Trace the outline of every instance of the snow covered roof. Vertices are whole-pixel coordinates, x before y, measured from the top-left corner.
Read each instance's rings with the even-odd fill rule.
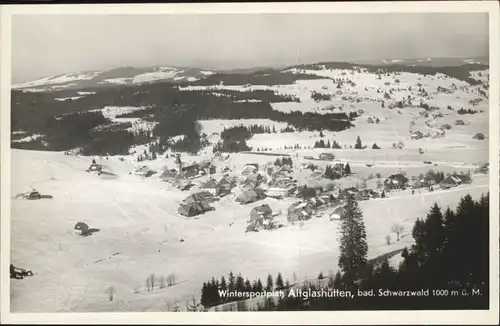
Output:
[[[208,180],[207,182],[203,183],[201,187],[199,188],[216,188],[218,184],[216,180],[212,179]]]
[[[301,203],[300,203],[295,206],[296,209],[299,209],[307,206],[307,203],[305,202]]]

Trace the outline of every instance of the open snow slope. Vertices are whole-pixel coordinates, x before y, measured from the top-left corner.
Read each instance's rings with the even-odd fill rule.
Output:
[[[133,164],[113,159],[100,161],[120,176],[116,178],[102,178],[84,172],[92,158],[69,156],[62,153],[12,150],[12,196],[25,190],[30,184],[43,194],[53,195],[54,199],[36,201],[12,200],[11,233],[11,261],[17,266],[32,269],[36,275],[22,280],[11,280],[11,308],[13,312],[42,312],[157,311],[164,309],[168,302],[177,302],[182,308],[187,299],[200,294],[202,283],[212,277],[227,276],[228,272],[243,273],[245,277],[265,279],[268,273],[275,275],[280,270],[291,281],[294,271],[300,279],[317,276],[320,271],[336,270],[338,255],[337,230],[340,225],[325,218],[315,218],[302,225],[288,225],[272,232],[244,233],[251,208],[263,202],[240,206],[229,196],[214,205],[215,211],[204,214],[198,219],[186,219],[177,214],[178,203],[189,194],[168,187],[156,178],[144,179],[128,174]],[[416,218],[425,216],[434,202],[455,207],[460,197],[468,193],[477,198],[488,189],[488,176],[476,176],[473,184],[467,187],[415,196],[394,197],[360,203],[366,224],[370,258],[412,243],[411,236],[406,236],[399,242],[387,245],[385,241],[392,223],[401,222],[409,229]],[[161,290],[145,291],[145,278],[154,272],[158,277],[175,273],[178,284]],[[74,234],[73,227],[79,220],[102,230],[86,239]],[[275,211],[284,211],[290,202],[265,199]],[[115,299],[110,302],[105,291],[111,284],[116,288]]]
[[[246,92],[257,90],[269,90],[281,95],[292,96],[300,102],[290,102],[270,103],[274,110],[285,112],[314,112],[319,114],[357,111],[359,116],[354,122],[355,127],[339,132],[323,131],[325,142],[335,140],[343,147],[353,147],[359,135],[369,150],[374,143],[386,150],[399,141],[404,142],[406,151],[417,153],[419,148],[427,152],[447,153],[449,149],[460,148],[479,154],[471,156],[455,151],[451,160],[461,161],[462,157],[472,157],[484,161],[488,159],[488,142],[475,140],[471,137],[478,133],[482,133],[488,138],[489,118],[488,90],[489,86],[489,69],[470,72],[471,77],[483,83],[471,86],[467,82],[441,74],[431,75],[424,75],[413,73],[371,73],[365,70],[329,69],[306,70],[293,68],[286,71],[298,74],[303,74],[321,77],[326,79],[298,80],[294,84],[278,85],[226,85],[192,86],[180,87],[179,90],[206,91],[228,90]],[[246,143],[253,148],[267,148],[277,150],[298,145],[302,148],[313,147],[316,141],[320,141],[319,132],[302,131],[293,133],[273,134],[256,134]],[[210,132],[220,132],[224,128],[239,122],[215,124],[215,120],[208,125]],[[427,136],[421,139],[411,139],[410,133],[418,131]],[[312,96],[315,92],[331,98],[315,101]],[[462,115],[457,112],[461,108],[476,111],[476,113]],[[422,102],[434,109],[427,111],[419,105]],[[451,129],[441,130],[446,123]],[[270,125],[272,121],[264,121],[262,125]],[[464,122],[460,126],[457,121]]]

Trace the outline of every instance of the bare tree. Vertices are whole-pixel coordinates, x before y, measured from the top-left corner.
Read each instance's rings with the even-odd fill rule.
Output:
[[[153,291],[156,285],[157,285],[156,278],[155,274],[153,272],[150,276],[151,282],[151,287]]]
[[[162,289],[166,287],[166,280],[164,276],[161,276],[159,280],[159,288]]]
[[[391,236],[389,235],[386,236],[386,241],[387,245],[390,245],[391,243]]]
[[[394,223],[391,228],[391,231],[395,233],[397,237],[397,240],[395,241],[399,241],[400,239],[400,235],[404,230],[404,226],[398,223]]]
[[[111,285],[107,290],[109,301],[113,301],[114,293],[115,293],[115,289],[113,285]]]
[[[172,286],[176,284],[176,278],[174,273],[172,273],[168,275],[166,281],[168,286]]]
[[[145,281],[147,291],[151,291],[151,280],[149,276],[148,276]]]
[[[383,181],[379,179],[377,179],[376,184],[376,185],[378,189],[382,189],[384,185]]]

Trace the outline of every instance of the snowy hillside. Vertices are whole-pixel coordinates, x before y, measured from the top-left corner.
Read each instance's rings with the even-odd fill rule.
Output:
[[[247,277],[265,279],[268,273],[276,274],[279,270],[287,280],[295,273],[299,279],[316,277],[319,271],[335,270],[339,253],[336,234],[340,224],[327,218],[315,218],[302,225],[290,225],[272,232],[244,233],[251,208],[266,202],[277,212],[285,211],[291,201],[267,198],[263,201],[243,206],[235,202],[232,194],[214,205],[215,211],[206,213],[198,219],[186,219],[177,213],[178,203],[189,194],[173,188],[156,178],[146,179],[127,174],[135,167],[133,163],[112,158],[98,161],[119,176],[112,178],[103,178],[84,172],[92,158],[63,155],[62,153],[12,150],[12,196],[32,186],[43,193],[53,195],[53,200],[28,201],[12,200],[12,246],[11,257],[13,264],[32,269],[36,275],[22,280],[11,280],[11,308],[13,312],[75,312],[164,311],[176,301],[180,306],[193,296],[199,296],[201,284],[213,276],[227,275],[228,271],[244,272]],[[412,243],[411,236],[406,235],[399,241],[387,246],[385,238],[393,222],[402,223],[409,230],[413,222],[426,214],[433,203],[454,207],[461,196],[470,193],[475,200],[488,189],[488,177],[478,175],[472,185],[415,196],[401,194],[388,198],[361,202],[368,237],[369,257],[374,257]],[[153,272],[157,277],[175,274],[177,285],[153,291],[146,291],[144,280]],[[90,237],[80,237],[73,228],[80,220],[101,230]],[[240,170],[247,161],[254,161],[258,156],[236,156],[232,163]],[[109,302],[106,290],[112,285],[116,289],[115,300]],[[171,160],[160,159],[153,164],[174,167],[175,163]]]
[[[357,187],[366,228],[369,259],[412,245],[411,229],[417,218],[424,218],[433,204],[455,208],[460,198],[469,193],[475,200],[488,191],[489,129],[489,66],[468,63],[452,67],[374,66],[345,63],[324,63],[245,73],[224,74],[168,68],[141,69],[129,68],[101,73],[65,75],[17,86],[33,90],[53,88],[53,92],[12,91],[12,244],[11,257],[13,265],[31,269],[35,275],[21,279],[12,279],[11,304],[13,312],[64,312],[165,311],[177,303],[183,310],[186,300],[199,297],[203,282],[234,272],[254,280],[281,273],[287,280],[317,277],[319,272],[337,271],[339,254],[338,231],[340,223],[334,217],[342,189]],[[332,200],[299,222],[289,219],[288,209],[294,204],[321,194]],[[230,191],[217,195],[211,209],[196,215],[201,206],[186,208],[180,204],[187,197],[203,190],[215,192],[229,182]],[[268,204],[277,227],[248,232],[252,208]],[[25,200],[14,197],[31,187],[54,198],[45,200]],[[176,278],[171,286],[148,289],[146,279],[151,276]],[[413,186],[392,188],[384,183],[395,174],[408,179]],[[79,221],[100,231],[84,237],[74,229]],[[255,191],[254,202],[238,203],[248,186]],[[396,223],[406,228],[400,240],[395,240],[390,227]],[[86,173],[94,158],[104,173]],[[54,89],[72,84],[93,86],[88,89]],[[187,81],[181,84],[154,83],[159,80]],[[107,290],[114,288],[114,300],[109,300]],[[331,175],[333,166],[341,169],[340,174]],[[454,185],[441,184],[446,177]],[[265,195],[257,196],[257,179],[259,188]],[[364,190],[377,193],[365,197]],[[456,181],[459,174],[467,181]],[[293,191],[282,194],[290,185]]]
[[[25,91],[34,92],[55,91],[61,89],[77,89],[104,86],[117,85],[125,85],[147,83],[158,81],[183,82],[186,81],[190,82],[205,78],[213,73],[212,71],[197,69],[184,69],[169,67],[157,67],[139,68],[128,67],[124,68],[119,68],[106,71],[100,71],[63,74],[51,77],[46,77],[31,81],[12,85],[12,89],[19,89]]]

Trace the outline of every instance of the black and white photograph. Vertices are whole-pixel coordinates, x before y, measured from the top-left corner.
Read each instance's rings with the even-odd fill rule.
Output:
[[[178,4],[121,6],[105,5],[68,5],[7,6],[2,9],[2,285],[2,322],[26,317],[32,324],[59,317],[111,315],[131,321],[121,313],[166,313],[160,320],[222,321],[232,311],[232,323],[249,323],[263,312],[273,313],[259,320],[269,323],[283,315],[281,322],[350,323],[335,316],[345,313],[414,312],[410,315],[386,320],[416,321],[440,312],[448,314],[447,322],[468,311],[468,323],[498,324],[499,67],[497,2],[465,2],[457,3],[397,3],[358,4],[350,12],[346,3],[216,4]],[[356,323],[376,323],[367,315]]]

